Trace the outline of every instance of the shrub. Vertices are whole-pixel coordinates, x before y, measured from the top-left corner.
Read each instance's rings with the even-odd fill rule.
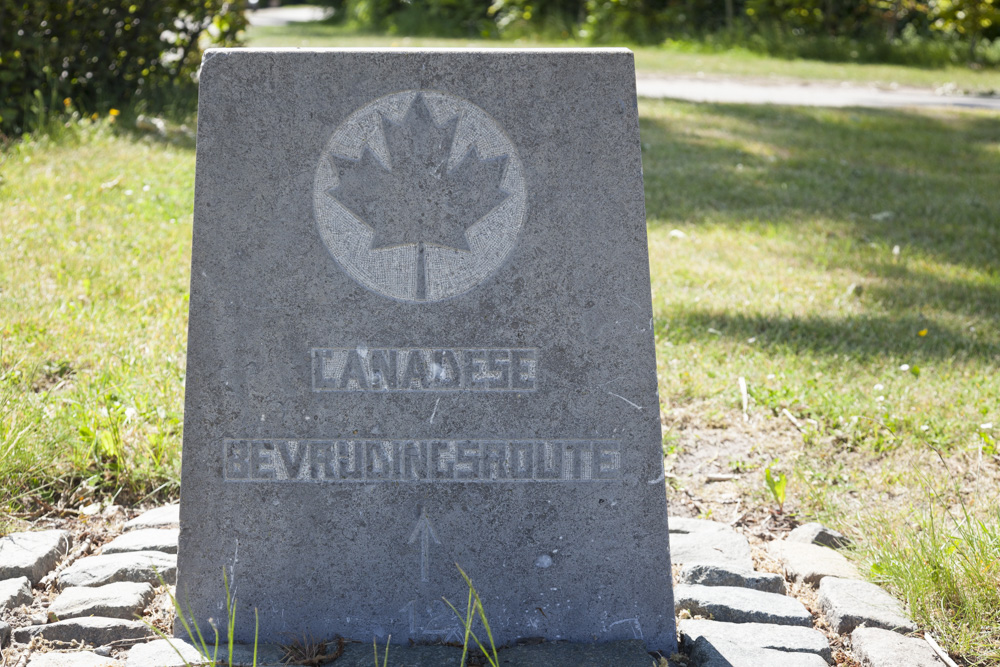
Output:
[[[245,25],[242,0],[236,3],[219,0],[37,0],[0,0],[0,133],[15,136],[42,125],[50,115],[70,107],[84,114],[103,113],[142,98],[153,104],[175,103],[193,89],[203,45],[233,45]]]

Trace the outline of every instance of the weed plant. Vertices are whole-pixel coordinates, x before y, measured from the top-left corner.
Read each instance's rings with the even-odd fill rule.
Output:
[[[220,664],[218,653],[220,644],[218,628],[212,625],[213,637],[212,642],[208,642],[189,605],[185,611],[172,592],[170,597],[177,619],[181,623],[186,635],[199,653],[205,658],[206,662],[193,665],[185,658],[177,645],[171,642],[171,646],[186,667],[216,666]],[[234,665],[236,610],[237,601],[231,592],[226,571],[223,567],[224,586],[226,598],[225,602],[227,617],[225,646],[226,654],[225,665]],[[255,628],[252,658],[252,666],[256,667],[258,659],[258,647],[259,619],[257,609],[254,608]],[[161,630],[147,623],[148,626],[162,639],[170,640]],[[166,583],[160,578],[161,587]]]
[[[938,509],[932,499],[927,505],[931,511],[915,512],[907,517],[892,516],[880,511],[865,515],[861,526],[867,536],[860,556],[866,563],[873,578],[905,601],[913,618],[927,631],[944,640],[943,645],[952,652],[966,657],[970,665],[983,666],[1000,664],[1000,509],[986,519],[975,518],[963,507],[957,508],[957,515]]]
[[[464,629],[463,652],[460,663],[461,667],[465,666],[469,654],[470,638],[485,658],[490,667],[499,667],[499,659],[488,620],[481,600],[471,580],[461,567],[456,563],[457,568],[468,588],[468,597],[466,610],[463,615],[448,599],[442,598],[445,603],[455,614]],[[477,618],[483,626],[490,647],[488,651],[473,629]]]

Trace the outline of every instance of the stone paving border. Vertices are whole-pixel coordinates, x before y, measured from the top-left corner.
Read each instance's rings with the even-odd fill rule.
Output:
[[[885,629],[862,627],[854,630],[851,635],[853,651],[857,659],[866,667],[945,667],[945,663],[938,658],[934,651],[924,640],[905,636]]]
[[[851,651],[859,664],[872,667],[943,667],[926,641],[901,634],[917,629],[896,600],[876,585],[860,580],[854,567],[841,571],[850,578],[836,577],[828,570],[819,577],[808,576],[787,554],[818,553],[841,566],[842,555],[817,541],[843,537],[820,526],[806,526],[793,537],[769,543],[768,553],[785,555],[783,566],[790,580],[797,577],[801,583],[791,585],[779,575],[754,569],[748,538],[727,525],[711,521],[671,518],[671,550],[678,580],[698,583],[675,585],[682,648],[690,667],[820,667],[835,659],[826,635],[816,629],[828,624],[842,636],[837,651]],[[149,603],[155,582],[148,581],[148,563],[172,564],[176,559],[176,506],[165,506],[126,522],[118,518],[109,534],[87,537],[67,556],[68,538],[59,546],[62,555],[54,560],[45,554],[47,573],[33,564],[48,549],[40,546],[26,562],[21,549],[7,561],[0,557],[0,571],[11,571],[29,561],[31,574],[46,583],[31,588],[27,577],[0,580],[0,593],[13,590],[13,603],[0,610],[0,648],[24,657],[31,637],[44,637],[57,642],[84,641],[94,650],[34,652],[25,667],[170,667],[181,664],[169,642],[155,638],[145,624],[132,620],[126,610],[144,607],[147,619],[154,609],[163,615],[167,588],[159,587],[157,597]],[[594,646],[551,643],[505,649],[504,664],[555,667],[592,667],[613,664],[617,667],[649,667],[653,660],[639,641]],[[461,651],[445,646],[404,647],[392,645],[390,663],[431,667],[458,663]],[[372,665],[372,646],[351,642],[335,666]],[[111,570],[125,582],[78,588],[67,585],[84,572],[88,581],[99,582]],[[795,596],[783,595],[787,585],[798,597],[818,580],[818,589],[806,603],[817,607],[810,613]],[[261,665],[279,664],[283,655],[276,646],[262,647]],[[51,544],[51,536],[31,536],[10,535],[18,544]],[[57,612],[68,607],[103,615],[62,618]],[[251,647],[237,647],[236,665],[250,665]],[[107,566],[119,562],[132,563],[135,567]],[[96,540],[95,552],[86,540]],[[63,620],[49,621],[48,613]]]
[[[72,543],[72,535],[66,530],[45,530],[33,532],[16,533],[0,538],[0,580],[25,577],[34,585],[56,566],[59,560],[69,549]]]
[[[913,632],[918,628],[906,615],[900,602],[875,584],[865,581],[826,577],[819,584],[819,604],[831,627],[840,634],[848,634],[861,625],[902,632]]]

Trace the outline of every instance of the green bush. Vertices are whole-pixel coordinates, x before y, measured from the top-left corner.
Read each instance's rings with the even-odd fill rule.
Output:
[[[15,136],[40,126],[53,114],[71,107],[82,114],[105,113],[141,98],[152,104],[176,103],[195,87],[195,77],[204,45],[233,45],[244,26],[243,1],[211,0],[0,0],[0,134]]]
[[[492,0],[492,4],[481,0],[315,0],[334,8],[334,18],[355,28],[393,34],[494,37],[537,37],[580,40],[592,43],[659,44],[669,40],[693,41],[709,49],[737,46],[776,56],[854,62],[885,62],[933,67],[972,61],[995,67],[1000,49],[1000,0],[720,0]]]
[[[443,36],[476,37],[489,37],[497,35],[496,28],[488,13],[489,5],[481,0],[325,0],[321,3],[334,8],[334,19],[360,29],[377,31],[390,34],[431,34]]]

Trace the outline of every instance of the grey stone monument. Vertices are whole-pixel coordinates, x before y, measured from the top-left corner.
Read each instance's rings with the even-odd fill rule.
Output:
[[[239,50],[208,51],[201,77],[177,596],[202,624],[225,619],[223,569],[238,600],[237,639],[252,641],[256,607],[263,641],[339,635],[365,641],[461,642],[461,626],[441,597],[464,609],[468,591],[455,564],[473,579],[498,643],[533,637],[584,642],[642,638],[650,649],[674,649],[675,639],[633,56],[628,50]]]

